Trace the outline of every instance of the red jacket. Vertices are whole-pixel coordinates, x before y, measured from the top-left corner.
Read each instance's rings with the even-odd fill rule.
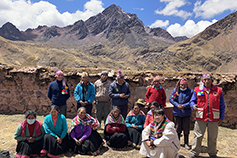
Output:
[[[145,127],[149,125],[152,121],[154,121],[153,115],[151,109],[147,114],[143,128],[145,129]]]
[[[159,104],[161,104],[163,108],[166,106],[166,96],[164,88],[162,87],[157,90],[156,88],[153,88],[153,86],[150,86],[147,91],[145,95],[145,101],[150,103],[154,101],[155,101]]]
[[[120,133],[127,131],[126,130],[126,126],[123,124],[111,123],[113,124],[110,124],[106,125],[106,131],[109,133],[117,133],[115,132]]]
[[[220,117],[220,99],[222,91],[222,88],[218,87],[217,87],[213,85],[209,93],[209,95],[205,90],[203,91],[198,88],[200,87],[195,87],[195,91],[197,95],[197,109],[195,116],[195,120],[210,121],[218,121]]]

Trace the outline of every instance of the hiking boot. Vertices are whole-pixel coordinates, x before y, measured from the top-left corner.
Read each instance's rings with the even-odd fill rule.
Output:
[[[189,145],[187,144],[184,145],[185,149],[190,150],[191,149]]]

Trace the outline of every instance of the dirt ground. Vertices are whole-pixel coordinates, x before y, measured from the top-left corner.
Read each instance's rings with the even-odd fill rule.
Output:
[[[24,120],[24,115],[16,114],[18,115],[0,115],[0,150],[9,150],[11,154],[15,155],[16,141],[13,137],[18,125]],[[221,158],[233,158],[237,157],[237,152],[235,152],[237,149],[237,130],[230,129],[223,127],[219,127],[218,140],[217,145],[218,153],[217,155]],[[124,151],[115,151],[104,146],[101,151],[101,153],[97,156],[95,157],[100,158],[122,158],[120,157],[127,158],[142,158],[143,156],[139,154],[139,151],[130,147],[126,147]],[[202,152],[200,155],[201,158],[204,158],[209,157],[206,151],[207,143],[206,138],[206,134],[203,140],[203,144]],[[188,158],[190,151],[185,149],[184,147],[181,147],[181,150],[179,151],[180,157],[184,158]],[[63,157],[76,157],[74,158],[81,157],[91,157],[93,156],[77,155],[73,155],[70,153],[65,153]],[[193,137],[193,130],[191,130],[190,136],[190,140],[189,144],[191,145]],[[44,118],[44,116],[37,116],[37,120],[43,122]],[[102,130],[98,130],[102,137],[103,132]],[[67,119],[68,123],[69,125],[71,121],[71,119]],[[181,146],[183,143],[183,137],[181,137]]]

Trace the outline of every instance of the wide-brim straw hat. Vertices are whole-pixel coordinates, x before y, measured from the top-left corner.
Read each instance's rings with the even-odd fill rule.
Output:
[[[140,104],[144,106],[146,105],[146,103],[144,99],[139,99],[135,102],[138,104]]]

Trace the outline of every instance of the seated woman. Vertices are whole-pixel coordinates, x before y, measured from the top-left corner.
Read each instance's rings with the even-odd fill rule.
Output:
[[[84,107],[80,107],[78,110],[78,115],[72,120],[71,125],[69,132],[69,137],[71,138],[69,143],[74,153],[79,154],[85,155],[86,154],[98,155],[102,146],[103,141],[101,137],[97,131],[96,130],[99,126],[100,125],[97,119],[96,119],[92,117],[88,114],[86,114],[86,108]]]
[[[142,135],[142,144],[139,153],[147,157],[156,158],[179,158],[178,151],[180,149],[180,145],[179,141],[178,136],[174,127],[174,123],[170,121],[165,117],[163,109],[157,109],[153,111],[154,121],[151,123],[143,130]]]
[[[123,117],[120,113],[120,111],[118,107],[114,106],[113,107],[112,111],[108,114],[105,125],[104,134],[104,138],[106,141],[107,146],[112,148],[116,150],[116,149],[120,150],[123,149],[128,142],[128,135],[126,125]]]
[[[45,133],[42,123],[36,120],[36,113],[33,111],[30,110],[26,112],[25,115],[26,120],[21,123],[18,127],[15,133],[14,138],[15,139],[18,141],[16,149],[16,153],[15,157],[22,158],[27,158],[39,156],[43,145],[43,139],[42,139]]]
[[[141,133],[143,129],[143,127],[146,117],[143,111],[141,110],[140,109],[140,105],[136,103],[134,103],[134,104],[131,111],[128,114],[125,121],[128,131],[129,139],[128,143],[133,145],[133,147],[140,149],[141,143]]]
[[[161,109],[162,107],[162,105],[157,103],[155,100],[154,102],[150,103],[151,105],[150,104],[150,109],[147,114],[146,117],[145,123],[144,124],[144,128],[145,128],[154,120],[153,115],[154,110],[157,109]]]
[[[68,128],[65,116],[64,115],[59,113],[59,110],[57,106],[53,105],[52,104],[50,114],[46,116],[44,121],[45,129],[45,133],[43,147],[41,151],[42,154],[44,154],[44,156],[53,157],[60,157],[63,152],[65,151],[68,138],[66,137]]]

